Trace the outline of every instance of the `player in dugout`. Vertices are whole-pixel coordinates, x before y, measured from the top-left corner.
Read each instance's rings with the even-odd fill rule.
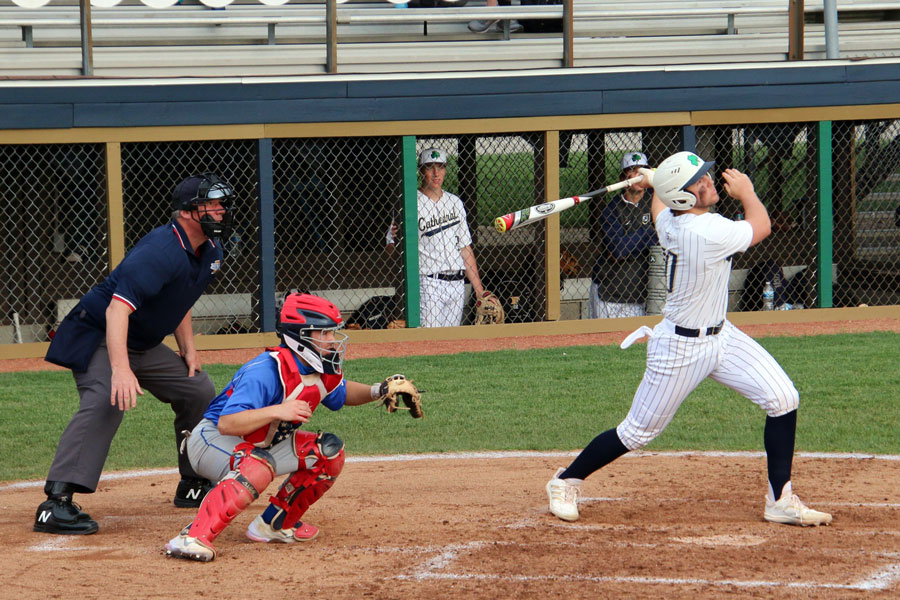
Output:
[[[767,457],[768,483],[763,518],[771,522],[804,526],[830,524],[832,515],[809,508],[793,493],[791,478],[799,395],[789,376],[762,346],[725,319],[733,255],[759,243],[772,232],[768,213],[756,194],[750,178],[736,169],[726,169],[722,174],[726,193],[742,203],[745,221],[732,221],[710,211],[720,198],[709,172],[714,163],[689,152],[679,152],[664,160],[656,171],[640,169],[655,190],[650,210],[661,245],[666,253],[666,279],[669,283],[662,321],[652,329],[644,325],[621,342],[624,349],[648,334],[646,370],[635,394],[629,413],[619,425],[596,436],[567,468],[560,468],[546,486],[551,513],[563,520],[574,521],[580,517],[577,504],[584,479],[624,454],[647,445],[668,426],[685,398],[707,377],[734,390],[761,407],[766,414],[763,438]]]

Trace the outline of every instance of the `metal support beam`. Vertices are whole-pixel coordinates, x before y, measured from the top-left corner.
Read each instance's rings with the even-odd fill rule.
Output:
[[[326,0],[326,73],[337,73],[337,4],[336,0]]]
[[[574,13],[573,4],[573,0],[563,0],[563,66],[567,68],[574,67],[574,36],[573,17]]]
[[[257,141],[257,153],[258,197],[257,212],[259,216],[259,271],[260,275],[259,286],[259,314],[262,331],[267,332],[275,331],[276,322],[274,231],[275,226],[274,207],[273,143],[272,139],[263,138]]]
[[[93,76],[93,47],[91,17],[91,7],[90,0],[79,0],[80,8],[80,25],[81,37],[82,59],[82,75],[87,76]]]
[[[795,61],[804,59],[804,0],[790,0],[789,5],[789,39],[788,60]]]
[[[838,29],[838,18],[836,0],[824,0],[823,6],[826,54],[826,59],[840,59]]]
[[[817,166],[818,192],[817,196],[818,214],[817,266],[818,274],[817,290],[818,308],[833,308],[833,239],[834,233],[833,210],[833,148],[832,121],[822,121],[818,123]]]
[[[411,328],[419,327],[421,322],[420,305],[420,273],[419,269],[417,216],[418,194],[416,140],[415,136],[402,136],[402,167],[403,189],[402,230],[401,240],[404,245],[404,261],[403,268],[406,285],[406,304],[407,326]]]

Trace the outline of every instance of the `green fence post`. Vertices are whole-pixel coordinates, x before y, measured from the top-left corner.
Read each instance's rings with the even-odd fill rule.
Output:
[[[402,218],[403,226],[402,240],[404,245],[404,276],[406,288],[406,302],[407,328],[420,327],[420,296],[419,281],[417,193],[417,169],[416,140],[415,136],[402,136],[403,212]]]
[[[833,219],[832,136],[832,121],[819,121],[818,127],[817,177],[818,181],[817,203],[818,207],[818,255],[817,259],[818,271],[817,294],[819,308],[833,308]]]

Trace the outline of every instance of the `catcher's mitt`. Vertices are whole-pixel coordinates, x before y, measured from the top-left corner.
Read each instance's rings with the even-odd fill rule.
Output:
[[[484,290],[476,305],[476,314],[475,325],[490,324],[500,324],[504,323],[505,315],[501,301],[491,292]]]
[[[401,374],[396,374],[385,379],[379,389],[380,396],[377,400],[391,413],[401,410],[409,410],[412,418],[424,418],[424,413],[421,401],[421,393],[411,381]]]

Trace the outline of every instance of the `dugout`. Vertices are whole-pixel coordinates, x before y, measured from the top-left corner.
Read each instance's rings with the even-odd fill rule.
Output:
[[[0,198],[6,218],[0,226],[0,351],[3,356],[40,356],[57,321],[59,302],[78,297],[103,277],[147,229],[165,221],[171,188],[188,172],[216,170],[232,183],[242,200],[224,271],[196,313],[217,320],[203,332],[242,331],[202,337],[201,347],[260,346],[271,342],[278,295],[298,286],[334,294],[348,314],[374,296],[397,295],[410,322],[417,292],[408,274],[415,264],[409,251],[387,256],[382,241],[393,214],[409,210],[416,184],[409,160],[426,144],[446,149],[451,158],[445,187],[465,199],[478,263],[488,286],[530,301],[516,322],[487,331],[403,332],[391,331],[353,332],[357,340],[395,339],[399,336],[516,335],[619,328],[619,323],[590,322],[564,306],[587,296],[588,276],[598,253],[596,215],[603,202],[589,202],[538,224],[502,236],[491,228],[492,217],[541,201],[583,193],[616,180],[621,153],[639,148],[656,161],[680,148],[693,148],[722,167],[732,165],[749,172],[778,225],[769,240],[734,260],[740,270],[769,259],[783,266],[806,266],[811,274],[810,306],[897,309],[900,266],[900,231],[893,222],[900,194],[900,108],[889,100],[900,96],[900,80],[894,60],[861,64],[848,61],[741,68],[712,67],[639,73],[586,70],[507,76],[433,76],[424,94],[420,78],[396,75],[226,82],[213,79],[173,83],[131,81],[21,82],[0,89]],[[559,258],[565,248],[583,272],[561,283]],[[720,211],[736,217],[736,207],[723,202]]]

